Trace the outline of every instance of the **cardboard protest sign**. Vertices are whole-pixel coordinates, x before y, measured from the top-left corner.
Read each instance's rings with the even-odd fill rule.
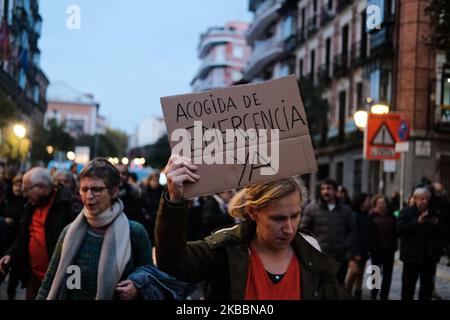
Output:
[[[317,171],[317,166],[308,129],[307,120],[295,76],[291,76],[256,84],[248,84],[212,90],[200,93],[186,94],[160,98],[172,152],[189,157],[198,168],[196,173],[200,175],[199,181],[193,184],[189,182],[185,187],[185,198],[211,194],[260,182],[266,182]],[[189,148],[184,148],[187,139]]]

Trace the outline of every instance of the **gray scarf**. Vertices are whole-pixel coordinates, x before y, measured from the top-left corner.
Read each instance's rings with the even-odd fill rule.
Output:
[[[80,213],[67,230],[62,246],[60,261],[48,295],[47,300],[63,299],[66,291],[67,268],[74,262],[87,230],[88,224],[97,227],[109,226],[105,233],[102,245],[98,268],[96,300],[108,300],[113,299],[116,287],[131,256],[131,246],[129,222],[123,211],[123,205],[121,201],[117,200],[112,207],[101,213],[97,216],[90,216],[84,207]]]

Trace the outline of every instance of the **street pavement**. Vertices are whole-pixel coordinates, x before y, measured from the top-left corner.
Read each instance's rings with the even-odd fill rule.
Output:
[[[447,257],[442,257],[437,267],[436,277],[435,284],[435,290],[438,295],[444,300],[450,300],[450,267],[446,265],[448,261],[449,261]],[[401,279],[403,263],[398,259],[399,253],[397,250],[394,266],[390,292],[389,299],[392,300],[401,300]],[[366,274],[363,283],[363,299],[368,300],[370,299],[370,291],[367,287],[367,280],[368,274]],[[418,299],[419,283],[418,279],[416,286],[415,299]],[[367,267],[370,263],[370,259],[366,266]]]

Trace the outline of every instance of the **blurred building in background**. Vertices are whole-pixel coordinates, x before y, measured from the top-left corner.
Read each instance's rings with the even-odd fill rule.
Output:
[[[43,116],[46,108],[46,91],[49,81],[43,72],[40,67],[40,51],[38,47],[38,42],[40,37],[42,24],[42,18],[39,12],[39,4],[37,0],[0,0],[0,78],[0,92],[3,98],[10,100],[18,107],[20,116],[27,122],[32,118],[35,120],[43,120]]]
[[[58,124],[64,124],[66,132],[70,134],[72,137],[77,138],[82,135],[92,135],[104,133],[108,125],[104,117],[99,114],[100,104],[94,98],[92,94],[79,92],[63,82],[54,82],[48,88],[47,96],[48,106],[45,115],[45,123],[47,124],[50,119],[55,119]]]
[[[211,27],[205,33],[201,35],[198,47],[198,56],[201,61],[200,68],[191,83],[192,88],[194,92],[198,92],[214,88],[226,87],[241,80],[243,76],[242,72],[246,64],[250,54],[250,47],[246,45],[246,31],[249,24],[242,22],[234,21],[228,23],[222,27]]]
[[[149,145],[153,144],[158,141],[158,139],[165,135],[167,131],[165,124],[164,119],[160,117],[148,117],[141,121],[139,125],[136,128],[134,133],[130,136],[129,141],[129,147],[130,149],[143,147]]]

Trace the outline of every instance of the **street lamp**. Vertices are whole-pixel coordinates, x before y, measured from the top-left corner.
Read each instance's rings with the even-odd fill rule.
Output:
[[[75,160],[76,156],[74,152],[73,151],[69,151],[68,153],[67,151],[67,156],[68,160],[72,161]]]
[[[19,142],[17,152],[17,157],[19,161],[20,170],[22,170],[22,160],[20,154],[22,142],[23,138],[26,136],[27,130],[25,126],[21,124],[15,124],[13,127],[13,132],[19,140]]]
[[[13,127],[13,131],[15,135],[16,135],[19,140],[23,139],[25,136],[27,131],[26,127],[21,124],[15,124]]]
[[[368,114],[367,111],[361,110],[360,110],[356,112],[355,113],[353,116],[355,124],[359,130],[364,131],[364,129],[367,125]]]
[[[50,145],[46,147],[46,150],[48,154],[52,154],[54,151],[54,150],[53,146],[50,146]]]
[[[376,114],[388,114],[389,112],[389,106],[385,104],[381,103],[378,103],[371,106],[371,113]]]

